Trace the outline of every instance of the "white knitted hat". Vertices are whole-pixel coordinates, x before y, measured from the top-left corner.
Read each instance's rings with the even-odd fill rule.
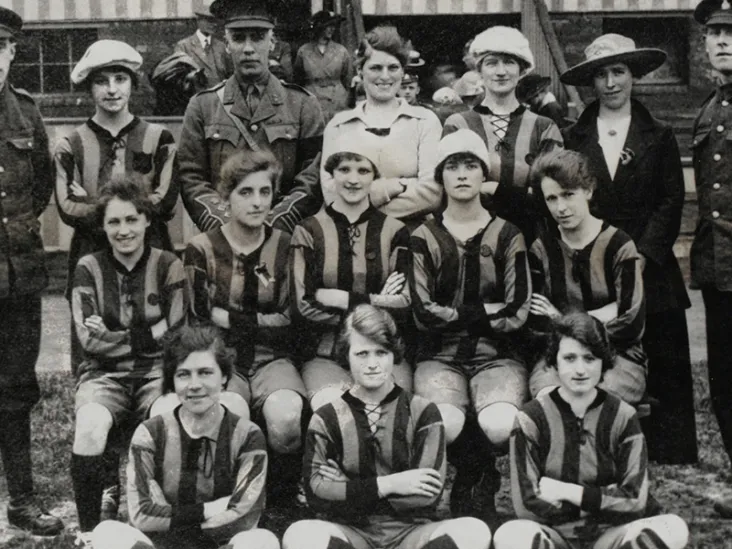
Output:
[[[361,129],[357,129],[347,133],[338,139],[330,156],[340,153],[352,153],[357,154],[371,161],[371,162],[378,171],[378,164],[382,142],[381,138],[368,131]]]
[[[528,66],[527,72],[533,71],[535,64],[533,53],[532,54],[528,40],[520,31],[514,28],[502,26],[495,26],[489,28],[476,36],[470,46],[469,50],[475,60],[478,67],[480,67],[482,60],[489,54],[493,54],[498,53],[510,55],[524,61]]]
[[[90,45],[71,73],[71,81],[77,85],[85,81],[92,72],[103,68],[117,66],[126,68],[133,73],[137,73],[143,61],[141,55],[131,46],[127,43],[115,40],[99,40]]]
[[[474,131],[467,129],[459,129],[453,133],[449,134],[442,138],[439,144],[438,149],[436,170],[440,170],[444,161],[452,155],[460,153],[469,153],[475,156],[485,163],[486,168],[490,170],[490,162],[488,150],[484,141]]]

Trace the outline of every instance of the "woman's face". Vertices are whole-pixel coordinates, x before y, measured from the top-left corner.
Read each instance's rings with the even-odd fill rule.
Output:
[[[591,350],[580,342],[570,337],[564,337],[560,342],[557,355],[557,370],[561,387],[568,393],[579,398],[586,395],[595,389],[602,379],[602,360],[593,354]]]
[[[97,109],[113,115],[127,110],[133,86],[130,74],[123,70],[114,70],[102,69],[94,73],[90,76],[91,80],[91,94]]]
[[[221,394],[226,380],[212,350],[205,350],[192,352],[182,363],[177,366],[174,376],[174,390],[184,408],[191,414],[201,416],[219,403]]]
[[[515,94],[515,90],[523,71],[518,60],[510,55],[496,53],[485,56],[480,65],[480,73],[483,80],[486,93],[501,97]]]
[[[541,189],[547,208],[559,226],[566,231],[577,230],[590,215],[590,200],[593,192],[580,188],[572,189],[563,187],[555,180],[549,177],[544,177],[541,183]]]
[[[397,95],[400,90],[401,82],[404,72],[402,65],[397,58],[385,52],[378,50],[373,50],[372,54],[365,62],[361,70],[361,74],[364,88],[367,99],[377,102],[387,102],[393,100]]]
[[[594,88],[602,106],[612,110],[618,110],[630,102],[633,83],[633,76],[628,66],[623,63],[613,63],[615,64],[606,65],[597,70],[594,76]]]
[[[273,192],[272,173],[268,170],[249,173],[232,191],[229,197],[232,221],[247,229],[258,229],[263,225],[272,206]]]
[[[350,159],[341,161],[333,171],[333,177],[337,194],[340,200],[345,204],[352,206],[367,203],[369,199],[369,194],[374,177],[374,170],[371,161],[362,157],[360,160]]]
[[[132,256],[144,246],[146,229],[151,224],[146,215],[138,211],[133,203],[114,197],[108,203],[104,213],[103,228],[109,243],[115,253],[122,256]]]
[[[348,356],[349,367],[355,384],[368,391],[378,392],[392,377],[394,366],[394,357],[393,353],[378,343],[362,335],[354,330],[350,336],[350,346]]]
[[[448,157],[444,164],[442,173],[445,192],[450,200],[458,202],[469,202],[475,199],[480,193],[481,185],[485,178],[482,166],[480,162],[477,158],[471,158],[457,159]]]

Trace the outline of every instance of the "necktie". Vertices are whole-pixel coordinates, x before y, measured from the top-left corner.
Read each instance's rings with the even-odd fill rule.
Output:
[[[208,37],[207,37],[204,42],[204,53],[205,51],[206,55],[209,55],[211,51],[211,44],[210,40],[212,40]]]
[[[254,85],[250,85],[247,91],[247,103],[249,107],[250,112],[252,116],[255,114],[259,103],[259,90]]]

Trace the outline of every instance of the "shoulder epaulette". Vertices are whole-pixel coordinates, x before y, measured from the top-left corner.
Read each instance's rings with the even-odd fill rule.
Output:
[[[19,96],[21,96],[30,100],[31,102],[35,103],[35,101],[33,97],[30,92],[22,88],[18,88],[14,86],[11,85],[10,87],[13,92]]]
[[[196,96],[199,95],[215,92],[226,85],[227,80],[225,80],[211,87],[196,93]]]
[[[715,90],[716,91],[712,91],[703,101],[700,106],[703,107],[707,105],[714,97],[716,95],[717,91]]]
[[[315,96],[312,92],[301,86],[297,84],[280,80],[280,81],[284,87],[297,90],[311,96],[315,97]]]

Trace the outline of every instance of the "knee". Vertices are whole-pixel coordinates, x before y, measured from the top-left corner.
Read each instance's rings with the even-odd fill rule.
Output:
[[[282,544],[282,549],[326,549],[333,534],[327,526],[327,523],[317,520],[301,520],[290,525],[283,535]]]
[[[454,406],[449,404],[438,404],[438,408],[442,417],[445,433],[446,443],[449,444],[453,442],[459,435],[463,429],[465,422],[465,415],[461,410]]]
[[[109,410],[100,404],[93,403],[84,405],[77,411],[76,415],[74,441],[73,449],[74,453],[81,455],[98,455],[102,454],[106,445],[108,434],[113,424],[113,419]]]
[[[310,401],[312,410],[314,411],[324,405],[334,401],[341,397],[344,392],[342,389],[334,387],[328,387],[330,388],[325,388],[318,391],[314,394]]]
[[[149,411],[149,417],[155,417],[173,411],[180,403],[178,396],[174,393],[168,393],[157,398],[153,403]]]
[[[514,405],[506,403],[497,403],[489,406],[480,412],[478,416],[478,421],[481,428],[492,444],[502,446],[506,444],[510,437],[518,410]]]
[[[230,541],[228,545],[233,549],[279,549],[280,545],[278,539],[271,531],[261,528],[257,528],[252,530],[236,534]]]
[[[92,532],[92,543],[94,547],[103,547],[106,549],[131,549],[135,547],[143,547],[147,546],[152,547],[153,545],[147,536],[135,528],[127,524],[114,520],[106,520],[97,525]]]
[[[687,546],[689,539],[689,531],[687,523],[679,516],[672,514],[666,514],[654,518],[655,523],[652,528],[670,549],[682,549]]]
[[[487,549],[490,547],[492,538],[490,528],[482,521],[476,518],[468,517],[464,517],[450,520],[446,523],[445,527],[435,532],[433,539],[442,535],[448,535],[454,542],[458,549]]]
[[[220,403],[234,414],[244,419],[250,419],[250,409],[245,399],[237,393],[230,391],[224,391],[220,397]]]
[[[303,401],[301,396],[292,390],[279,390],[269,396],[265,401],[263,407],[263,414],[267,425],[268,443],[271,449],[279,453],[294,453],[301,447],[301,421],[303,409]]]
[[[536,534],[542,532],[538,524],[528,520],[512,520],[500,526],[493,536],[494,549],[521,549],[531,547],[534,538]]]

